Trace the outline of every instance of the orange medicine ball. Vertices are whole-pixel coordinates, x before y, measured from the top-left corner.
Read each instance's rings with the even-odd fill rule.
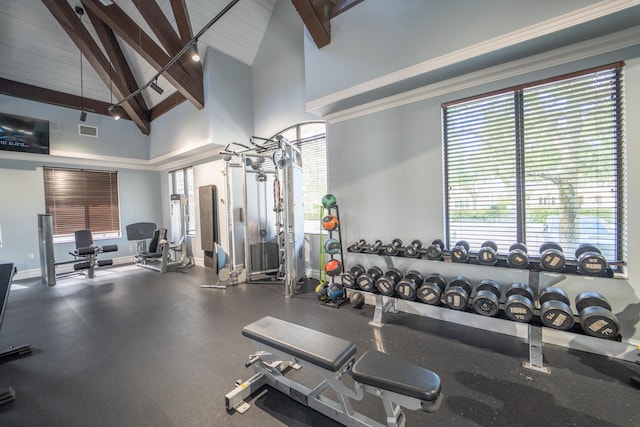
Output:
[[[322,225],[325,230],[329,231],[333,231],[337,229],[339,222],[336,216],[332,215],[326,215],[322,220]]]
[[[341,273],[342,271],[342,266],[339,260],[330,260],[325,264],[324,269],[325,267],[325,272],[330,276],[335,276]]]

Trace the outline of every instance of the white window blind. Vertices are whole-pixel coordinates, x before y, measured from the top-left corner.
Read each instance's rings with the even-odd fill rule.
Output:
[[[623,64],[617,63],[595,69],[508,89],[501,92],[443,105],[443,119],[445,159],[446,227],[449,247],[459,240],[467,240],[476,251],[485,240],[494,240],[505,253],[513,242],[524,242],[534,255],[542,242],[553,241],[560,244],[568,256],[572,256],[579,243],[590,243],[598,246],[608,260],[624,260],[626,207],[624,194],[625,160],[622,126],[623,121],[622,76]]]

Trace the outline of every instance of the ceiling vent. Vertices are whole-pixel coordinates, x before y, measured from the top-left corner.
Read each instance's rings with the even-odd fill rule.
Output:
[[[90,126],[81,124],[79,124],[79,135],[84,136],[97,138],[98,136],[98,128],[94,126]]]

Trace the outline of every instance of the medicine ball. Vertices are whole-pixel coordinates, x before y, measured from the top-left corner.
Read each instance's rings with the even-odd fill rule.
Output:
[[[326,263],[324,267],[327,274],[327,275],[331,276],[335,276],[341,273],[342,271],[342,266],[339,260],[331,260]]]
[[[327,215],[323,218],[322,223],[322,225],[325,230],[329,231],[333,231],[337,229],[338,227],[339,222],[337,217],[333,215]]]
[[[350,303],[351,303],[353,307],[358,309],[363,307],[365,300],[363,294],[359,292],[353,292],[350,298]]]
[[[320,301],[326,301],[328,300],[328,296],[327,292],[328,288],[328,284],[326,283],[321,283],[317,285],[315,289],[315,293],[317,297]]]
[[[322,199],[322,206],[326,208],[327,209],[333,208],[337,205],[337,201],[336,197],[332,194],[326,194]]]
[[[336,239],[331,238],[327,240],[326,240],[324,244],[324,249],[326,253],[331,254],[337,254],[340,250],[341,246],[339,241]]]

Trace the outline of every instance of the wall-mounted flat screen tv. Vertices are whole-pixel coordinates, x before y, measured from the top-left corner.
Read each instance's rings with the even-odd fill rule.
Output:
[[[49,138],[49,121],[11,115],[0,113],[0,150],[24,152],[42,154],[49,154],[50,143]]]

